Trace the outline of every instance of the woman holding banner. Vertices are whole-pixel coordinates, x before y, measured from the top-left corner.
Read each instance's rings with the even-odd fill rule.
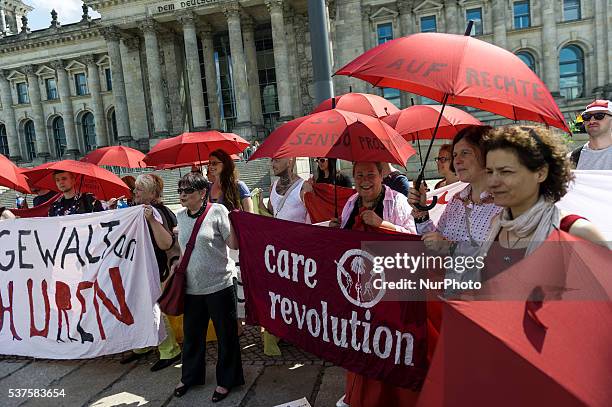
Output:
[[[201,173],[188,173],[179,182],[180,203],[186,208],[177,214],[179,233],[179,243],[183,253],[198,219],[201,215],[203,219],[196,235],[192,253],[186,269],[186,290],[184,310],[184,337],[181,381],[174,391],[176,397],[182,397],[191,386],[204,384],[205,379],[206,333],[209,319],[212,319],[218,339],[218,358],[216,370],[217,386],[212,397],[213,402],[222,401],[233,387],[244,384],[240,348],[237,331],[236,304],[233,282],[234,263],[228,255],[227,245],[231,239],[231,229],[227,210],[222,204],[208,203],[209,183]]]

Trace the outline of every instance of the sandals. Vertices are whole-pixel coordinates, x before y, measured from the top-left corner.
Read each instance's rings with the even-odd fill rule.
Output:
[[[225,393],[222,393],[218,392],[215,390],[212,396],[212,399],[211,399],[213,403],[219,402],[226,398],[229,394],[230,393],[230,389],[226,389],[229,390]]]
[[[190,386],[184,384],[180,386],[175,388],[174,391],[174,396],[178,398],[179,398],[185,395],[189,389]]]

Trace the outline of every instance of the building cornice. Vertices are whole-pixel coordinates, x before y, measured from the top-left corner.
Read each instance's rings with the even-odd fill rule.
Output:
[[[81,26],[77,29],[64,32],[60,29],[52,29],[40,36],[36,35],[38,32],[30,34],[27,38],[19,35],[5,37],[0,42],[0,54],[4,54],[26,50],[65,44],[70,42],[96,38],[101,36],[99,28],[90,26],[87,30]]]

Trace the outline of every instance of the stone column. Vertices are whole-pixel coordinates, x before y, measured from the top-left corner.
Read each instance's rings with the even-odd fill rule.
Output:
[[[27,77],[30,102],[33,112],[33,119],[35,128],[37,157],[45,159],[49,156],[49,145],[46,132],[46,127],[44,121],[44,115],[41,100],[41,95],[38,77],[35,72],[35,67],[31,65],[27,65],[23,70]]]
[[[446,33],[455,34],[463,34],[466,29],[459,31],[457,14],[458,10],[457,5],[457,0],[445,0],[444,13],[445,21]]]
[[[284,23],[283,8],[283,4],[282,0],[266,0],[266,5],[271,16],[272,35],[273,39],[276,81],[280,114],[279,122],[288,121],[292,119],[292,104],[290,92],[289,75],[288,61],[287,42]]]
[[[65,157],[76,158],[80,155],[77,138],[70,88],[68,75],[65,69],[64,61],[58,60],[51,63],[51,64],[56,71],[58,81],[57,81],[62,110],[62,115],[67,143],[66,150],[64,154]]]
[[[0,9],[0,25],[1,23],[0,29],[0,33],[6,33],[6,26],[7,22],[6,19],[5,10],[4,9]]]
[[[199,33],[202,44],[204,64],[206,85],[211,128],[216,129],[221,129],[221,120],[219,102],[219,91],[217,83],[217,75],[214,52],[213,37],[212,27],[207,23],[201,25]]]
[[[506,18],[506,9],[507,5],[505,0],[492,0],[493,28],[493,40],[494,44],[502,48],[507,49],[507,41]]]
[[[168,127],[165,98],[163,93],[161,65],[158,41],[156,32],[159,28],[154,19],[146,19],[140,26],[144,35],[147,65],[153,117],[154,138],[162,138],[168,136]]]
[[[263,125],[263,118],[259,82],[256,49],[255,43],[254,24],[252,18],[248,17],[243,20],[243,35],[246,65],[249,88],[249,95],[251,116],[251,121],[256,125]],[[287,80],[287,86],[289,86],[289,80]]]
[[[5,77],[8,76],[9,72],[0,69],[0,93],[2,105],[2,113],[3,115],[7,133],[8,144],[10,159],[14,161],[21,161],[22,157],[16,123],[15,114],[13,107],[13,100],[10,83]]]
[[[250,121],[250,104],[245,60],[241,27],[241,9],[238,3],[232,3],[224,6],[224,13],[227,19],[229,33],[233,78],[234,92],[236,96],[237,124],[235,130],[242,136],[249,140],[252,136],[252,125]]]
[[[609,79],[609,66],[612,62],[608,60],[609,44],[607,44],[610,28],[606,26],[606,0],[595,0],[594,8],[595,24],[593,24],[593,35],[595,46],[595,52],[596,68],[595,83],[596,87],[593,91],[598,98],[604,98],[604,85],[612,83]],[[608,13],[612,12],[612,7],[607,7]]]
[[[122,143],[128,143],[132,141],[129,118],[129,114],[128,107],[121,54],[120,41],[121,37],[119,31],[116,27],[109,27],[103,30],[103,34],[106,40],[111,64],[112,90],[115,102],[115,111],[118,136],[118,140]]]
[[[88,72],[88,82],[91,98],[91,103],[94,115],[96,139],[97,148],[107,146],[109,145],[104,108],[101,92],[100,77],[99,69],[94,55],[84,56],[84,61],[87,66]]]
[[[407,36],[413,33],[414,29],[412,22],[412,6],[411,2],[406,1],[402,2],[398,2],[400,30],[402,36]],[[400,91],[400,103],[402,108],[405,108],[411,106],[411,100],[412,94],[404,91]]]
[[[195,25],[195,18],[193,13],[187,12],[179,15],[179,20],[183,26],[183,31],[185,54],[185,60],[188,76],[189,90],[193,127],[194,131],[207,129],[207,121],[203,96],[203,91],[196,30]]]
[[[541,41],[543,53],[543,61],[542,66],[544,69],[544,81],[553,96],[559,95],[559,60],[557,50],[557,44],[556,40],[557,36],[556,29],[555,10],[556,0],[542,0],[542,22]]]

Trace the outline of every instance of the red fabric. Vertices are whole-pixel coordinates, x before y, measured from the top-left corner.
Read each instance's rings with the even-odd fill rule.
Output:
[[[11,212],[16,216],[20,218],[43,217],[47,217],[48,215],[49,209],[53,202],[54,202],[62,196],[62,193],[58,193],[47,201],[42,204],[26,209],[10,209]]]
[[[178,136],[162,140],[152,148],[143,160],[148,165],[154,167],[167,165],[184,166],[207,160],[211,152],[220,148],[228,154],[239,154],[251,144],[239,136],[232,133],[222,133],[218,131],[207,131],[201,132],[184,133]]]
[[[208,165],[209,161],[208,156],[205,160],[190,162],[175,164],[164,164],[155,166],[156,171],[157,170],[162,170],[173,169],[191,166],[194,165],[199,166]],[[239,161],[240,157],[239,156],[235,154],[231,154],[231,159],[234,161]]]
[[[146,164],[142,161],[145,156],[145,154],[133,148],[122,146],[111,146],[107,147],[99,148],[89,153],[80,160],[82,161],[98,165],[115,166],[129,168],[141,168],[146,167]]]
[[[564,217],[560,222],[560,229],[568,234],[570,229],[575,222],[580,219],[584,219],[586,220],[587,219],[583,217],[578,215],[572,214]]]
[[[371,94],[359,93],[349,93],[335,97],[335,108],[348,111],[368,115],[377,118],[382,118],[391,114],[398,112],[399,110],[394,104],[380,96]],[[319,104],[311,113],[316,113],[332,109],[332,97]]]
[[[408,141],[419,139],[431,139],[441,110],[442,105],[415,105],[388,116],[381,119],[390,125],[402,135]],[[466,127],[473,125],[483,125],[480,121],[468,113],[452,106],[445,106],[436,136],[439,139],[453,139],[457,132]]]
[[[333,109],[295,119],[281,126],[271,133],[252,156],[250,160],[266,157],[276,158],[297,157],[323,157],[343,159],[349,161],[391,162],[404,166],[409,158],[416,153],[413,147],[407,142],[391,127],[377,118],[361,114],[337,109]]]
[[[312,223],[324,222],[330,220],[335,216],[334,206],[334,202],[337,198],[337,209],[338,217],[340,216],[345,205],[349,198],[355,193],[355,189],[336,186],[336,192],[334,192],[334,184],[315,183],[313,186],[313,192],[308,192],[304,194],[304,202]]]
[[[357,306],[355,298],[347,296],[347,276],[355,277],[352,287],[359,282],[367,288],[371,274],[366,271],[361,280],[356,279],[357,261],[364,258],[360,249],[363,241],[410,241],[414,244],[422,244],[417,235],[390,235],[312,226],[235,211],[229,215],[239,240],[241,273],[243,280],[248,323],[265,327],[268,331],[325,360],[386,384],[410,388],[421,382],[427,367],[426,306],[424,301],[376,301],[381,291],[373,289],[370,297],[362,296],[363,302]],[[378,328],[388,327],[392,333],[392,348],[388,358],[377,357],[372,340]],[[412,365],[405,365],[405,339],[399,355],[399,363],[395,363],[396,338],[397,332],[413,334]],[[354,337],[350,325],[345,325],[354,317],[359,321],[369,320],[368,353],[361,350],[364,328],[358,328]],[[308,278],[311,284],[307,285],[304,275],[306,269],[316,272]],[[346,326],[345,347],[340,341],[342,326]],[[379,334],[379,344],[384,347],[386,334]],[[317,336],[311,333],[319,320],[320,326]],[[358,351],[353,347],[359,342]]]
[[[0,186],[4,186],[18,191],[24,193],[31,193],[31,191],[26,178],[23,174],[23,170],[17,166],[4,155],[0,154]]]
[[[98,200],[107,200],[121,196],[131,198],[131,190],[120,178],[111,172],[92,164],[80,161],[66,160],[46,163],[23,172],[29,179],[30,185],[45,189],[58,191],[54,178],[54,172],[58,170],[72,172],[77,176],[75,186],[80,193],[92,193]]]
[[[369,82],[380,88],[390,87],[421,95],[440,102],[448,95],[447,104],[469,106],[498,114],[514,120],[524,120],[542,122],[569,132],[565,119],[547,88],[535,73],[514,54],[494,45],[469,36],[438,33],[419,33],[386,42],[369,50],[340,69],[335,74],[352,76]]]
[[[561,232],[554,232],[546,243],[519,264],[505,271],[509,280],[523,279],[534,274],[539,278],[539,271],[560,274],[565,284],[561,298],[546,292],[551,286],[533,280],[521,298],[505,301],[452,301],[444,304],[441,335],[421,395],[418,405],[427,407],[482,406],[608,406],[612,400],[612,355],[609,347],[612,342],[612,309],[609,301],[612,296],[612,276],[609,272],[612,256],[608,249]],[[536,306],[530,306],[532,288],[543,290],[546,296]]]

